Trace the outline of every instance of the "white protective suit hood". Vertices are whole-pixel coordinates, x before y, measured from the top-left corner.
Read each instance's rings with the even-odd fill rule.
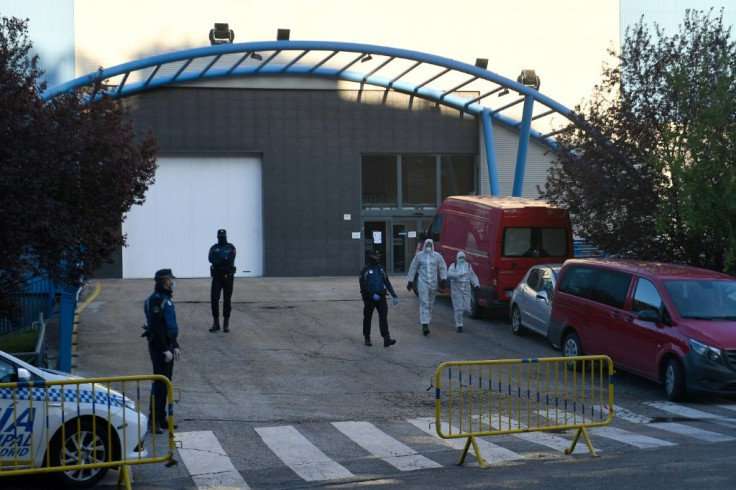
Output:
[[[425,240],[424,245],[422,251],[426,253],[428,253],[428,248],[426,247],[430,246],[432,247],[432,251],[434,251],[434,244],[433,240],[428,238],[428,239]]]

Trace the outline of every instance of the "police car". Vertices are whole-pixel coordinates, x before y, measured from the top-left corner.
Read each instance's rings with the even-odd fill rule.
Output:
[[[48,465],[54,466],[84,464],[109,461],[133,460],[147,457],[147,452],[143,448],[148,418],[139,413],[133,400],[100,384],[92,385],[79,378],[60,372],[36,368],[0,350],[0,383],[19,383],[10,387],[0,387],[0,464],[2,471],[30,468],[42,468]],[[90,467],[82,469],[54,472],[64,486],[78,488],[94,485],[104,477],[109,468]],[[45,382],[78,379],[80,383],[46,386]],[[27,383],[33,382],[32,396]]]

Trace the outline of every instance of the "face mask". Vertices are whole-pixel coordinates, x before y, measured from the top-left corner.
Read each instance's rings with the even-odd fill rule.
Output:
[[[460,257],[459,259],[458,257],[458,262],[459,264],[463,264],[465,263],[465,259],[464,257]]]
[[[425,249],[427,252],[427,253],[431,253],[433,250],[432,246],[426,246]]]
[[[177,288],[175,287],[177,286],[175,281],[172,281],[170,287],[170,291],[174,292],[173,291]]]

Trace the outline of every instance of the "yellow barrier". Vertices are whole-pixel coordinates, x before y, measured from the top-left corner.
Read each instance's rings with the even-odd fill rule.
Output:
[[[120,468],[117,488],[123,484],[130,490],[130,465],[166,462],[169,467],[177,462],[173,459],[174,447],[173,390],[170,381],[162,375],[47,380],[37,379],[12,383],[0,383],[0,477],[4,476],[58,472],[62,480],[73,485],[93,485],[104,477],[109,468]],[[148,408],[151,384],[155,381],[164,382],[167,392],[168,444],[158,444],[154,433],[148,432],[148,418],[139,411]],[[151,455],[143,446],[148,433],[153,438]],[[151,424],[154,428],[157,421],[152,419]]]
[[[443,438],[468,438],[458,465],[462,465],[472,444],[481,469],[485,467],[475,437],[538,431],[577,429],[571,445],[564,453],[568,454],[573,451],[582,433],[591,454],[597,456],[585,428],[609,424],[613,416],[613,362],[606,355],[529,359],[444,362],[437,368],[434,384],[436,389],[435,416],[437,434]]]

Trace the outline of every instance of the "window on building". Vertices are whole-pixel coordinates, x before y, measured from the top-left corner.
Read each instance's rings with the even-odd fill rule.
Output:
[[[436,157],[433,155],[402,155],[401,162],[402,196],[402,208],[433,208],[437,206],[437,172]]]
[[[398,205],[397,164],[397,159],[395,155],[364,155],[362,159],[362,200],[364,209],[396,209]]]
[[[444,155],[440,157],[440,177],[441,181],[440,186],[442,200],[449,196],[456,195],[476,195],[475,178],[476,173],[475,166],[475,155]]]
[[[362,208],[368,210],[396,209],[401,210],[432,209],[438,207],[443,199],[451,195],[475,195],[477,192],[475,155],[395,154],[374,155],[367,154],[362,156]]]

